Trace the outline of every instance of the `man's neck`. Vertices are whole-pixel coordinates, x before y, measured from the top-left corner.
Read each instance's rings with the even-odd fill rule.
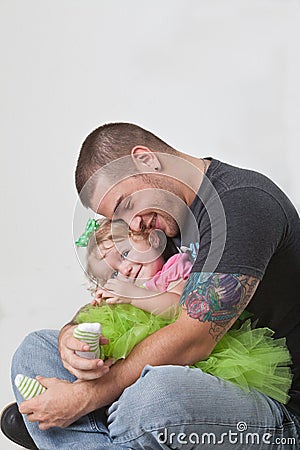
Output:
[[[168,172],[171,176],[175,176],[181,183],[181,191],[184,198],[185,203],[190,206],[198,192],[202,182],[205,174],[212,161],[206,160],[182,153],[179,159],[175,161],[176,165],[170,165]],[[172,170],[175,172],[172,175]]]

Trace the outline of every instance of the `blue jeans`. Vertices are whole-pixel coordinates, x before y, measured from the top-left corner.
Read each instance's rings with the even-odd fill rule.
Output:
[[[247,392],[232,384],[205,373],[198,369],[171,365],[169,366],[145,367],[139,379],[131,386],[125,389],[121,397],[108,408],[102,408],[83,417],[67,428],[62,429],[57,427],[46,431],[40,431],[36,423],[30,423],[24,418],[27,427],[38,448],[43,450],[58,449],[66,450],[73,449],[81,450],[108,449],[145,449],[149,450],[164,449],[201,449],[212,448],[242,450],[250,448],[255,449],[300,449],[299,421],[282,405],[255,390]],[[76,379],[63,367],[57,348],[58,331],[50,330],[44,330],[28,335],[14,355],[12,365],[12,380],[18,372],[33,377],[37,375],[61,378],[72,382]],[[15,395],[18,403],[22,402],[22,397],[14,386]]]

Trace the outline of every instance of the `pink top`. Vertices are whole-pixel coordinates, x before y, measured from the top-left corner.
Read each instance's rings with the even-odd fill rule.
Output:
[[[149,280],[144,284],[146,288],[153,291],[166,292],[168,287],[171,282],[176,281],[183,279],[183,280],[187,279],[190,273],[192,266],[192,264],[189,259],[188,254],[184,253],[178,253],[169,258],[167,262],[163,265],[162,269],[155,274],[154,277]]]

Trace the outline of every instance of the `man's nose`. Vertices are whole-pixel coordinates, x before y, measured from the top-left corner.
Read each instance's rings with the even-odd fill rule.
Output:
[[[129,277],[131,273],[133,268],[133,264],[128,260],[124,260],[126,261],[123,261],[119,268],[119,272],[123,275],[127,277]]]

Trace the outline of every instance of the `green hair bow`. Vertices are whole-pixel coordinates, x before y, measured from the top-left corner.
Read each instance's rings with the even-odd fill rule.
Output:
[[[92,219],[90,218],[88,221],[84,232],[78,239],[75,243],[76,246],[79,247],[87,247],[90,236],[98,229],[100,225],[99,224],[97,221],[98,220]]]

